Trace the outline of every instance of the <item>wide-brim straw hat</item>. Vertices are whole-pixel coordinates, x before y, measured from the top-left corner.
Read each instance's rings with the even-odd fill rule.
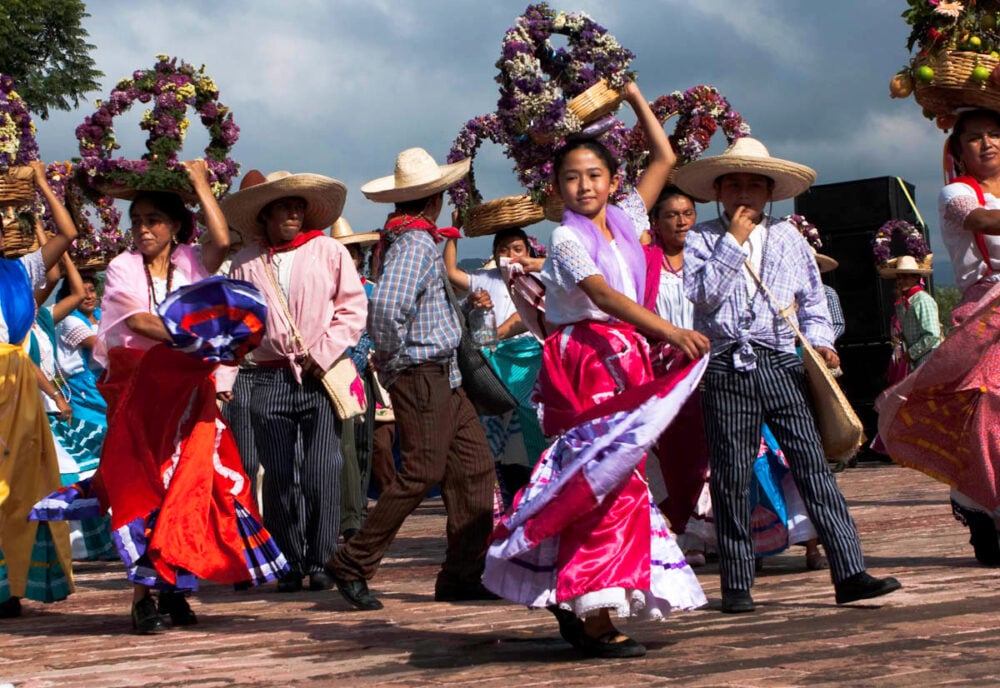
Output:
[[[794,198],[804,192],[815,182],[816,172],[810,167],[771,156],[762,142],[751,137],[744,137],[736,140],[720,155],[699,159],[675,169],[673,182],[685,192],[697,198],[715,199],[717,195],[714,186],[716,180],[723,175],[737,173],[758,174],[772,179],[774,183],[771,200],[778,201]]]
[[[879,273],[882,277],[891,279],[901,275],[929,275],[933,273],[932,262],[933,254],[928,254],[924,259],[918,262],[914,256],[906,255],[889,259],[885,265],[879,268]]]
[[[331,228],[330,236],[345,245],[356,244],[361,244],[365,246],[378,242],[380,238],[380,233],[375,231],[360,233],[355,233],[346,218],[340,216],[333,224]]]
[[[259,219],[260,211],[271,202],[288,197],[297,197],[305,200],[306,208],[303,220],[303,229],[320,229],[332,225],[342,212],[346,198],[347,189],[344,183],[332,178],[317,174],[282,171],[273,172],[265,177],[257,170],[252,170],[245,175],[238,192],[223,199],[220,204],[229,225],[245,234],[260,233],[265,229]]]
[[[471,157],[452,164],[439,165],[427,151],[421,148],[411,148],[401,152],[397,157],[393,175],[378,178],[363,185],[360,190],[369,199],[376,202],[395,203],[418,200],[448,189],[468,174],[471,162]]]
[[[837,269],[839,266],[839,262],[831,257],[815,251],[814,248],[814,254],[820,273],[825,273]]]

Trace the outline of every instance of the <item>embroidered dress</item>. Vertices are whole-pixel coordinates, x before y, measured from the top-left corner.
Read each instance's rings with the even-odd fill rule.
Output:
[[[65,598],[74,590],[67,524],[40,524],[28,522],[29,509],[34,502],[59,486],[59,465],[31,359],[22,344],[28,335],[35,315],[33,289],[45,285],[45,271],[40,250],[16,261],[0,260],[0,605],[13,597],[49,602]]]
[[[664,618],[673,609],[693,609],[707,601],[653,500],[644,477],[646,453],[696,387],[704,369],[704,360],[676,367],[673,374],[654,380],[648,344],[631,326],[613,320],[595,306],[577,284],[589,276],[601,274],[612,288],[634,299],[645,294],[646,263],[631,218],[620,208],[608,206],[608,223],[615,241],[608,243],[590,220],[566,210],[563,225],[555,230],[541,276],[546,288],[546,318],[560,328],[545,341],[536,397],[545,434],[560,436],[545,453],[514,505],[495,530],[482,580],[488,588],[508,599],[534,607],[558,604],[582,617],[608,609],[623,617]]]
[[[146,279],[141,254],[123,253],[108,266],[103,318],[95,351],[106,372],[98,386],[108,405],[108,428],[99,469],[92,482],[82,481],[51,495],[37,505],[33,516],[40,519],[70,518],[93,514],[94,496],[99,499],[98,513],[111,508],[113,541],[127,568],[129,581],[166,590],[196,590],[198,577],[221,583],[266,583],[288,572],[287,562],[262,526],[232,434],[217,410],[213,374],[222,350],[234,351],[252,330],[260,332],[264,313],[243,315],[223,283],[242,284],[222,278],[208,278],[197,249],[181,244],[173,250],[168,280]],[[125,323],[130,315],[157,311],[182,352],[133,333]],[[189,316],[168,318],[179,298],[184,300]],[[241,339],[229,336],[241,327]]]
[[[74,412],[74,417],[99,425],[106,428],[107,405],[97,389],[97,378],[101,371],[100,366],[93,360],[91,352],[79,345],[86,339],[97,334],[99,326],[78,310],[75,310],[56,327],[57,341],[56,357],[60,371],[64,377],[69,390],[68,400]],[[99,322],[101,316],[100,308],[93,313]]]
[[[983,564],[1000,565],[1000,375],[1000,246],[1000,238],[967,232],[963,226],[967,215],[979,207],[1000,211],[1000,199],[982,192],[975,180],[964,180],[944,186],[939,201],[942,235],[954,266],[956,282],[964,290],[962,300],[952,313],[954,327],[944,341],[919,367],[899,384],[885,391],[879,401],[879,434],[891,457],[898,463],[916,469],[951,486],[955,517],[970,527],[976,556]]]

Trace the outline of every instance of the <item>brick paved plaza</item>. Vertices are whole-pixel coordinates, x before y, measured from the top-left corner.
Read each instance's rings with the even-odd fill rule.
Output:
[[[46,606],[27,602],[23,618],[0,622],[0,682],[23,688],[58,686],[506,686],[512,688],[540,685],[632,686],[641,685],[716,686],[856,686],[1000,685],[1000,571],[980,568],[972,558],[966,530],[951,518],[946,488],[913,471],[883,464],[865,464],[838,476],[860,530],[869,567],[876,575],[896,575],[905,588],[872,606],[836,607],[827,572],[806,572],[801,549],[769,559],[754,591],[758,612],[733,616],[719,614],[719,580],[712,564],[698,572],[712,607],[679,615],[663,623],[630,623],[624,628],[649,647],[649,656],[636,660],[582,660],[559,637],[552,615],[500,602],[451,604],[433,602],[433,578],[443,554],[444,511],[439,500],[428,500],[405,525],[371,588],[386,602],[384,611],[353,612],[336,592],[278,595],[271,587],[239,594],[224,586],[207,585],[192,603],[201,620],[194,628],[145,637],[129,634],[129,591],[118,564],[86,563],[77,568],[77,593],[64,603]]]

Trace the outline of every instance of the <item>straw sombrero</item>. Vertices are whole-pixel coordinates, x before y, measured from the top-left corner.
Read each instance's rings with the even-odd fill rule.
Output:
[[[396,203],[421,199],[446,190],[468,174],[471,162],[471,158],[450,164],[438,165],[430,154],[422,148],[410,148],[399,153],[396,160],[394,174],[373,180],[363,185],[360,190],[369,199],[376,202]]]
[[[893,279],[900,275],[929,275],[933,273],[932,262],[933,254],[928,254],[924,259],[918,262],[913,256],[906,255],[889,259],[886,264],[878,269],[880,275],[884,278]]]
[[[814,254],[820,273],[825,273],[837,269],[839,266],[839,262],[833,258],[824,254],[814,251]]]
[[[306,208],[303,229],[319,229],[329,226],[340,216],[345,202],[347,190],[343,183],[335,179],[321,175],[308,173],[273,172],[266,177],[257,170],[252,170],[244,176],[238,192],[223,199],[220,204],[229,225],[246,234],[263,231],[263,226],[257,217],[266,205],[281,198],[298,197],[306,200]]]
[[[336,220],[331,228],[330,236],[345,245],[355,244],[359,243],[364,246],[372,244],[380,240],[380,233],[375,231],[360,233],[355,233],[345,217],[341,217]]]
[[[738,138],[723,154],[693,161],[675,170],[673,181],[682,190],[697,198],[716,198],[714,183],[721,176],[733,173],[759,174],[775,181],[771,200],[780,201],[795,197],[807,190],[816,179],[816,172],[807,166],[771,156],[762,142],[750,137]]]

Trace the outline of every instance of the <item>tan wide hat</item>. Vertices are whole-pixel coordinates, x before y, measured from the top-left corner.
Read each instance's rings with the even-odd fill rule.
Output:
[[[394,174],[370,181],[361,187],[361,191],[366,197],[375,202],[396,203],[421,199],[448,189],[468,174],[472,158],[440,166],[427,151],[421,148],[410,148],[399,153],[396,160]]]
[[[839,266],[839,262],[833,258],[824,254],[814,251],[814,254],[820,273],[825,273],[837,269]]]
[[[372,244],[380,240],[380,233],[375,231],[362,233],[355,233],[345,217],[339,217],[331,227],[330,236],[345,245],[360,243],[364,246]]]
[[[902,275],[929,275],[933,273],[933,269],[932,264],[933,254],[928,254],[923,260],[918,261],[912,256],[906,255],[889,259],[885,265],[879,268],[879,274],[884,278],[892,279]]]
[[[771,200],[778,201],[796,197],[808,189],[816,179],[816,172],[810,167],[771,156],[762,142],[751,137],[744,137],[736,140],[721,155],[698,159],[676,169],[674,173],[674,183],[685,192],[697,198],[716,199],[715,180],[724,175],[734,173],[759,174],[775,181]]]
[[[266,205],[281,198],[298,197],[306,200],[306,210],[302,228],[308,230],[325,228],[330,225],[340,216],[345,202],[347,190],[346,186],[338,180],[318,174],[275,171],[265,177],[259,170],[252,170],[244,176],[238,192],[223,199],[220,204],[229,225],[244,233],[262,233],[264,228],[258,218],[261,211]]]

